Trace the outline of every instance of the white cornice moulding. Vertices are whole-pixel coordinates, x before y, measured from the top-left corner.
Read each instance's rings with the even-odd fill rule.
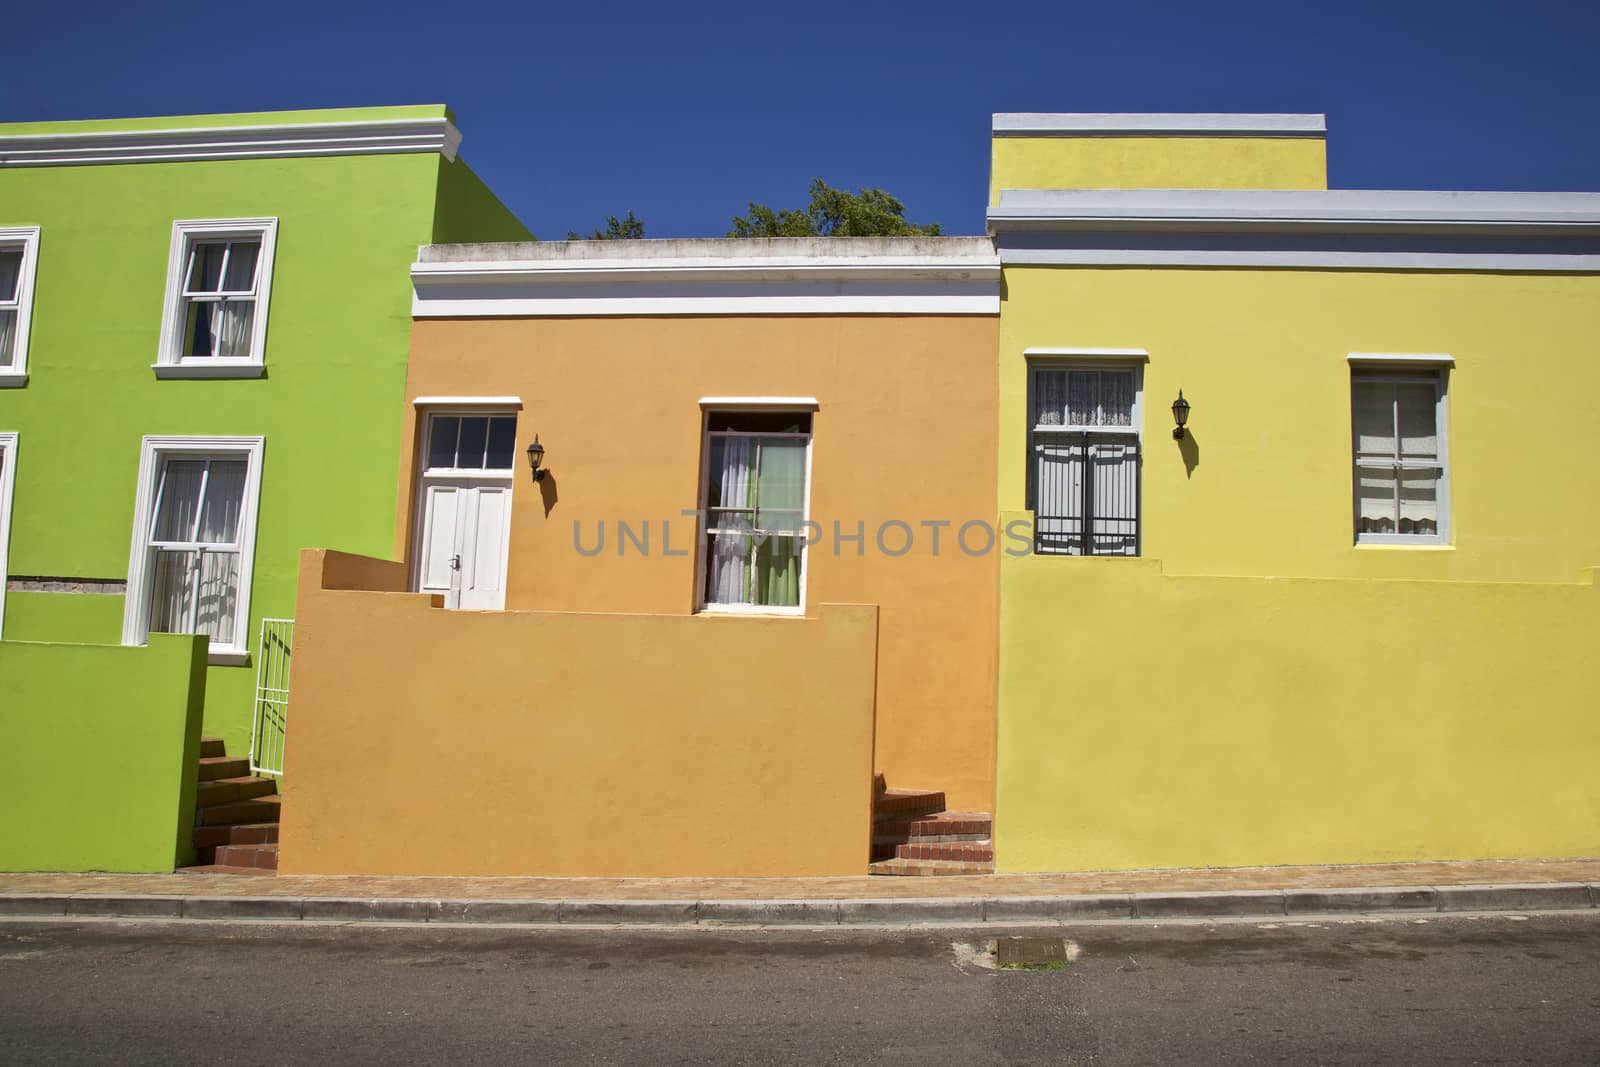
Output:
[[[1326,135],[1326,116],[1321,114],[1158,113],[997,113],[992,116],[992,132],[995,137],[1149,137],[1172,136],[1309,138],[1323,139]]]
[[[729,315],[756,314],[908,314],[995,315],[999,314],[1000,257],[990,255],[981,257],[700,257],[669,260],[555,260],[419,262],[412,265],[414,317]]]
[[[749,410],[754,409],[783,409],[788,410],[805,409],[815,410],[821,407],[816,397],[743,397],[737,396],[717,397],[701,397],[698,402],[699,406],[708,410],[731,409]]]
[[[85,132],[0,136],[0,168],[349,155],[436,153],[453,162],[462,136],[448,119],[439,118],[363,120],[344,122],[159,130]]]
[[[1149,360],[1149,354],[1147,350],[1140,348],[1057,347],[1025,347],[1024,357],[1071,357],[1075,358]]]

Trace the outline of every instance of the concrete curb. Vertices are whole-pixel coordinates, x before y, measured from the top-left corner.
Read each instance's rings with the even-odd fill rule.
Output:
[[[816,900],[456,900],[266,896],[192,896],[120,894],[0,894],[0,917],[129,917],[175,919],[472,924],[737,927],[1027,924],[1222,918],[1258,918],[1482,912],[1542,912],[1600,909],[1600,884],[1542,883],[1041,896]]]

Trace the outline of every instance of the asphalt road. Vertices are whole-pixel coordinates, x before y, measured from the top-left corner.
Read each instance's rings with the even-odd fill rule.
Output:
[[[1169,1063],[1600,1063],[1600,914],[1300,923],[1088,925],[1057,931],[1077,944],[1078,958],[1055,970],[1000,971],[984,949],[997,930],[714,931],[550,930],[136,922],[0,922],[0,1063],[627,1063],[1118,1064]]]

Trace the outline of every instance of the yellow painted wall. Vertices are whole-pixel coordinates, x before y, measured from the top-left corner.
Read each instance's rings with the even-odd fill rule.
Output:
[[[1595,715],[1593,659],[1600,628],[1600,594],[1591,569],[1561,584],[1175,576],[1158,561],[1026,557],[1002,563],[1000,771],[996,815],[997,865],[1006,872],[1433,860],[1600,855],[1600,718]]]
[[[1025,507],[1027,347],[1141,347],[1150,353],[1145,375],[1143,498],[1146,556],[1161,559],[1172,574],[1403,578],[1569,583],[1580,568],[1600,563],[1600,484],[1587,440],[1600,385],[1600,277],[1569,275],[1008,267],[1001,327],[999,497],[1003,509]],[[1448,383],[1452,547],[1443,548],[1353,546],[1349,362],[1351,351],[1450,353],[1457,361]],[[1187,442],[1172,441],[1170,405],[1181,387],[1192,406]]]
[[[1231,137],[1153,136],[1134,137],[1056,136],[1052,137],[993,137],[989,205],[997,204],[1002,189],[1115,189],[1119,188],[1326,189],[1326,143],[1321,137]]]
[[[514,395],[524,399],[517,435],[518,454],[539,433],[549,476],[536,486],[521,465],[514,484],[507,603],[508,609],[690,615],[695,606],[696,527],[680,513],[698,503],[704,396],[815,396],[810,508],[825,538],[808,552],[807,603],[875,603],[879,608],[876,765],[894,786],[944,789],[953,808],[989,810],[993,800],[996,557],[963,555],[955,546],[956,529],[967,520],[993,521],[995,505],[996,318],[915,316],[727,316],[650,318],[419,320],[413,326],[395,558],[410,559],[418,417],[408,403],[417,396]],[[895,557],[878,550],[874,535],[885,520],[906,521],[916,535],[910,552]],[[650,524],[651,554],[617,552],[617,519]],[[600,521],[607,523],[606,550],[591,559],[574,548],[574,523],[592,548]],[[864,524],[865,546],[832,542],[835,520],[847,535]],[[938,556],[924,522],[945,522]],[[672,557],[662,552],[661,521],[670,520]],[[898,551],[904,533],[889,530],[886,544]]]
[[[280,871],[290,873],[612,876],[789,876],[860,874],[868,861],[877,611],[869,605],[823,605],[805,619],[445,611],[429,596],[358,589],[404,587],[404,566],[319,551],[303,552],[295,639],[294,726],[287,738],[286,777],[293,784],[282,827]]]

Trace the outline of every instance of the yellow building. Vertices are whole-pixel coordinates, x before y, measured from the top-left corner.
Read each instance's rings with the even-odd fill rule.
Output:
[[[1585,438],[1600,385],[1600,194],[1328,191],[1321,115],[995,115],[989,228],[1002,263],[997,481],[1002,522],[1033,531],[1033,551],[1001,557],[996,866],[1013,871],[1600,855],[1600,703],[1592,680],[1600,629],[1600,482]],[[1182,437],[1174,434],[1179,392],[1188,406]]]

